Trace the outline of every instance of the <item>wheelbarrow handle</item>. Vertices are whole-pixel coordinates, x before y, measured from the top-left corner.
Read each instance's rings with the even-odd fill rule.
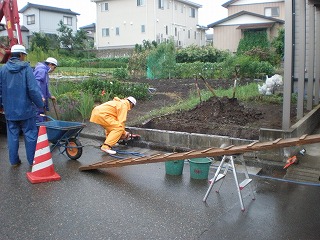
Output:
[[[52,121],[55,121],[55,119],[50,116],[49,116],[45,114],[40,114],[40,116],[48,118]]]

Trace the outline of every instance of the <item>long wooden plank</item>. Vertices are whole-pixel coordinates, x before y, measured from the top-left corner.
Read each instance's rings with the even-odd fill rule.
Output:
[[[288,147],[297,146],[316,143],[320,142],[320,134],[313,135],[304,135],[300,137],[294,138],[282,139],[278,139],[273,141],[263,142],[255,142],[247,145],[243,145],[237,146],[232,145],[228,147],[220,148],[211,148],[203,150],[193,150],[188,152],[176,153],[157,154],[149,156],[134,158],[129,158],[121,160],[115,161],[111,161],[101,162],[94,164],[86,166],[81,166],[79,169],[80,171],[101,168],[119,167],[123,166],[140,164],[151,163],[163,162],[168,161],[181,160],[195,158],[210,157],[228,155],[233,155],[242,154],[247,152],[271,150],[272,149]]]

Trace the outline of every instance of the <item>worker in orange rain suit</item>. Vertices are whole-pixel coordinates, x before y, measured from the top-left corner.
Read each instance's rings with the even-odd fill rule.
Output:
[[[104,143],[101,147],[101,150],[107,153],[112,154],[116,154],[116,151],[112,150],[112,147],[121,139],[129,139],[129,132],[125,132],[125,123],[127,119],[127,115],[128,111],[132,109],[136,104],[136,99],[132,96],[122,99],[116,97],[112,100],[104,103],[95,107],[92,111],[90,122],[92,122],[101,125],[105,130],[106,135],[106,139]]]

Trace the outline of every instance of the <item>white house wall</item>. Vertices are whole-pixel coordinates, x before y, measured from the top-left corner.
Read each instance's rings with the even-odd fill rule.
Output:
[[[132,48],[135,44],[142,44],[143,40],[147,40],[152,41],[157,40],[161,42],[173,36],[177,44],[179,43],[183,46],[194,44],[201,45],[205,45],[205,30],[197,30],[198,16],[198,11],[195,6],[196,14],[195,18],[189,17],[190,11],[190,6],[187,5],[185,1],[170,1],[164,0],[164,9],[158,9],[158,0],[145,0],[144,6],[137,6],[137,1],[127,0],[108,0],[108,11],[101,11],[101,4],[105,1],[96,1],[97,13],[96,33],[97,47],[99,49],[126,47]],[[102,37],[102,28],[109,28],[110,36]],[[145,33],[141,33],[141,26],[145,24]],[[119,36],[116,35],[116,28],[119,27]],[[190,31],[190,38],[188,38],[188,31]],[[167,26],[168,31],[166,34],[166,27]],[[177,6],[177,10],[175,10],[175,6]]]
[[[30,32],[31,35],[32,33],[33,32],[39,32],[40,28],[39,11],[40,10],[32,8],[25,11],[23,15],[23,24]],[[27,16],[31,16],[29,15],[34,15],[35,17],[35,24],[32,24],[28,25],[27,22]]]
[[[238,17],[224,22],[218,25],[233,25],[250,24],[269,23],[273,22],[275,22],[270,20],[258,17],[257,17],[250,15],[242,15]]]
[[[72,19],[72,26],[67,25],[70,28],[75,32],[77,31],[77,18],[73,15],[71,15],[60,13],[45,11],[38,11],[40,10],[33,8],[29,8],[31,9],[26,10],[23,15],[23,21],[24,25],[30,32],[31,35],[33,31],[34,32],[43,32],[51,34],[58,34],[57,28],[58,30],[59,26],[58,25],[61,19],[63,21],[64,16],[73,18]],[[27,16],[29,16],[30,15],[35,15],[35,24],[27,25]]]

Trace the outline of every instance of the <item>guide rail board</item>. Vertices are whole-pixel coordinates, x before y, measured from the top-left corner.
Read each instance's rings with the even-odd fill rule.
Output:
[[[168,161],[181,160],[195,158],[210,157],[228,155],[233,155],[242,154],[248,152],[261,151],[287,147],[298,146],[316,143],[320,142],[320,134],[310,135],[305,134],[300,137],[294,138],[290,138],[284,139],[280,138],[273,141],[263,142],[256,141],[247,145],[241,145],[237,146],[231,145],[224,148],[209,148],[202,150],[192,150],[188,152],[159,154],[148,156],[133,158],[129,158],[118,160],[104,161],[89,165],[79,167],[80,171],[97,169],[100,168],[123,167],[122,166],[142,164],[151,163],[163,162]]]

